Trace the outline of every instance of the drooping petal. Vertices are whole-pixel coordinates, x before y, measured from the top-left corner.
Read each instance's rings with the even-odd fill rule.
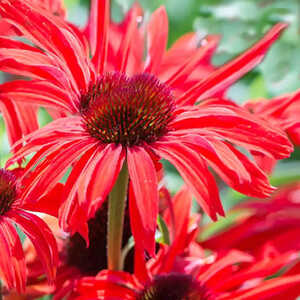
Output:
[[[224,211],[221,204],[218,192],[218,188],[212,174],[208,170],[207,166],[199,154],[185,145],[174,142],[157,142],[153,145],[151,147],[159,156],[164,158],[172,163],[178,170],[188,187],[192,191],[200,205],[203,209],[213,220],[217,220],[217,214],[224,215]]]
[[[0,101],[0,109],[3,116],[4,122],[7,130],[8,138],[9,142],[11,145],[18,141],[22,136],[22,131],[17,115],[16,109],[13,103],[9,100],[5,101]]]
[[[187,131],[185,135],[174,137],[181,143],[183,143],[194,149],[206,159],[208,163],[229,186],[246,195],[250,196],[263,198],[270,195],[270,194],[274,189],[269,183],[268,178],[248,157],[237,150],[229,143],[221,141],[217,136],[213,136],[213,133],[209,136],[202,137],[201,135],[194,134]]]
[[[139,230],[139,236],[135,236],[136,243],[139,243],[142,236],[144,236],[144,247],[152,257],[155,253],[155,234],[158,212],[158,203],[159,199],[158,194],[158,186],[156,170],[153,161],[145,149],[141,147],[131,147],[127,149],[127,164],[132,187],[135,197],[129,200],[135,202],[131,204],[133,208],[133,212],[137,210],[142,226]],[[135,216],[131,214],[130,219],[135,218]]]
[[[7,1],[1,1],[0,14],[5,18],[19,30],[21,31],[23,35],[40,48],[44,49],[57,56],[57,63],[65,66],[72,84],[74,89],[78,91],[81,89],[86,90],[88,84],[90,73],[86,55],[84,47],[71,28],[62,18],[56,17],[46,11],[41,9],[37,6],[30,3],[26,0],[16,0],[13,5]]]
[[[259,64],[263,59],[267,51],[270,47],[279,37],[282,32],[288,25],[283,23],[278,23],[257,43],[245,52],[233,60],[221,67],[187,91],[177,101],[181,104],[194,104],[198,100],[206,99],[212,97],[221,90],[225,89]]]
[[[63,200],[62,195],[64,187],[64,185],[60,183],[57,183],[52,190],[43,197],[37,202],[36,201],[32,202],[22,203],[22,208],[31,211],[45,213],[53,216],[56,217],[58,216],[58,210]]]
[[[252,262],[254,258],[250,255],[246,253],[236,250],[231,250],[224,254],[220,254],[220,257],[217,257],[216,261],[209,266],[208,269],[203,272],[199,273],[198,279],[201,281],[206,282],[213,279],[215,277],[213,276],[218,276],[218,273],[223,269],[231,265],[244,262]]]
[[[197,128],[200,130],[207,129],[212,131],[220,137],[238,145],[245,147],[246,149],[256,151],[270,155],[277,159],[285,158],[289,156],[293,149],[291,144],[286,135],[282,132],[280,128],[276,128],[267,122],[252,115],[244,109],[229,101],[221,100],[207,100],[197,106],[186,106],[179,110],[175,119],[171,122],[170,126],[176,130],[193,129]]]
[[[77,193],[80,192],[82,198],[86,199],[86,191],[78,187],[82,179],[86,176],[86,172],[88,169],[89,164],[99,150],[96,144],[94,147],[84,153],[77,162],[75,162],[66,182],[62,197],[65,199],[62,204],[59,211],[59,220],[61,228],[65,231],[80,232],[84,236],[88,237],[88,234],[83,234],[84,231],[78,229],[83,227],[81,221],[77,219],[72,216],[78,215],[77,210],[80,210],[78,197]],[[84,223],[87,219],[87,216],[84,217]],[[73,219],[75,223],[72,222]]]
[[[1,250],[1,255],[3,255],[1,258],[0,268],[2,268],[3,275],[6,282],[9,288],[15,287],[19,292],[24,292],[26,284],[26,267],[24,255],[21,242],[18,234],[14,226],[6,216],[2,216],[0,227],[0,235],[2,239],[1,243],[1,247],[7,248],[2,252]]]
[[[72,164],[75,161],[80,157],[81,153],[89,149],[94,145],[83,139],[78,141],[72,141],[61,146],[47,156],[44,161],[39,164],[26,179],[31,182],[22,192],[22,197],[25,198],[39,199],[43,195],[53,188],[56,183],[61,179],[63,175]]]
[[[0,249],[2,254],[2,258],[0,261],[0,276],[8,288],[9,289],[13,289],[11,288],[16,287],[16,281],[15,279],[14,268],[12,268],[11,258],[10,253],[10,249],[8,243],[2,229],[1,223],[0,225]]]
[[[13,74],[23,76],[30,77],[36,79],[42,79],[47,80],[54,83],[62,88],[64,87],[70,90],[70,83],[67,76],[65,72],[55,65],[52,59],[43,54],[27,50],[19,49],[12,49],[0,48],[0,70],[4,72],[9,72]]]
[[[26,105],[22,105],[12,102],[9,98],[5,99],[3,93],[1,93],[1,87],[0,89],[0,109],[2,113],[5,124],[7,129],[8,139],[11,146],[20,140],[23,136],[36,130],[39,128],[38,122],[37,109],[33,107]],[[21,142],[18,146],[11,149],[12,153],[16,151],[21,147]]]
[[[246,300],[269,299],[280,300],[287,295],[290,289],[293,290],[296,288],[297,292],[298,290],[297,295],[299,295],[299,291],[300,275],[296,275],[292,276],[289,276],[274,278],[263,282],[255,287],[251,289],[246,289],[235,292],[231,292],[229,296],[223,295],[225,296],[220,296],[219,300],[241,300],[248,299]]]
[[[272,254],[263,258],[263,259],[259,260],[254,264],[242,269],[238,272],[225,279],[221,282],[217,280],[213,283],[217,290],[218,289],[223,290],[232,290],[239,287],[245,282],[250,279],[255,278],[265,278],[274,274],[279,271],[284,267],[293,262],[297,262],[297,254],[293,251],[289,251],[281,254],[275,254],[277,255]]]
[[[175,237],[166,253],[163,258],[161,263],[160,270],[161,273],[166,272],[170,272],[174,264],[176,257],[181,255],[188,246],[189,242],[188,235],[188,228],[190,220],[191,209],[192,205],[192,196],[189,190],[185,186],[179,190],[176,194],[173,199],[173,203],[175,219]]]
[[[78,292],[83,294],[84,299],[93,299],[100,295],[103,299],[114,300],[134,300],[138,296],[138,292],[136,287],[136,283],[133,276],[127,273],[123,272],[119,272],[107,270],[104,270],[95,277],[90,277],[83,278],[79,281],[78,286]]]
[[[51,107],[54,109],[61,110],[69,112],[77,112],[78,107],[74,107],[74,102],[72,99],[72,94],[57,86],[51,83],[52,82],[34,80],[30,81],[16,80],[11,82],[7,82],[1,85],[0,84],[0,89],[1,97],[10,99],[11,98],[15,101],[26,104],[29,104],[37,106]]]
[[[89,139],[90,143],[92,143],[93,139],[89,137],[83,129],[81,125],[81,121],[79,117],[75,116],[75,117],[60,118],[60,119],[53,121],[42,128],[24,137],[24,138],[14,145],[12,149],[19,146],[19,143],[25,142],[25,146],[18,150],[12,158],[7,161],[6,166],[10,166],[20,159],[21,159],[30,154],[39,150],[43,151],[44,147],[53,146],[53,148],[48,148],[52,150],[72,141],[74,142],[83,139]]]
[[[85,176],[85,187],[87,190],[86,194],[87,212],[88,218],[93,217],[97,210],[102,204],[105,200],[112,188],[115,182],[122,167],[125,157],[124,151],[120,145],[109,144],[95,156],[88,167],[90,171]]]
[[[58,252],[57,248],[56,241],[51,231],[44,221],[35,215],[24,211],[20,209],[15,209],[6,213],[6,216],[18,224],[18,225],[24,232],[32,242],[43,265],[49,281],[51,284],[55,278],[57,263],[58,265]]]

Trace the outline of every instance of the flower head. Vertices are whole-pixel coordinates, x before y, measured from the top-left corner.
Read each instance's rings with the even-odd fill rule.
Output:
[[[149,144],[158,140],[168,132],[168,125],[173,117],[173,111],[175,107],[174,99],[169,88],[160,83],[154,76],[146,73],[136,75],[130,78],[123,74],[117,73],[101,76],[89,90],[88,93],[82,96],[79,109],[83,118],[84,127],[91,136],[96,138],[103,144],[119,144],[125,147],[139,146],[145,143]]]
[[[206,213],[214,220],[224,213],[214,178],[208,168],[209,164],[231,187],[250,196],[267,197],[273,190],[265,174],[245,155],[234,146],[243,146],[246,150],[266,153],[276,159],[287,157],[293,148],[284,133],[255,117],[242,108],[228,101],[220,99],[207,100],[195,105],[197,101],[221,95],[235,81],[260,62],[271,45],[279,36],[286,24],[276,24],[258,43],[235,59],[214,71],[210,68],[204,77],[195,79],[197,66],[207,64],[218,42],[218,37],[210,36],[200,45],[194,40],[185,59],[174,60],[172,69],[164,67],[170,63],[169,57],[179,57],[178,50],[185,48],[182,40],[166,52],[167,34],[167,16],[164,8],[158,9],[151,17],[146,27],[141,22],[141,12],[139,6],[134,6],[119,26],[110,21],[109,1],[92,1],[89,25],[87,29],[89,41],[79,30],[26,0],[0,0],[0,14],[11,21],[35,47],[16,41],[8,44],[9,52],[0,59],[2,70],[31,77],[33,80],[8,82],[0,88],[0,92],[5,96],[11,95],[14,100],[53,108],[68,115],[27,136],[25,146],[10,160],[9,164],[31,153],[36,152],[26,169],[26,176],[37,163],[37,167],[30,175],[31,185],[24,191],[27,197],[37,199],[41,191],[48,192],[72,165],[72,170],[66,184],[65,199],[60,208],[59,216],[62,229],[80,233],[88,239],[87,220],[93,217],[113,187],[123,166],[128,167],[131,189],[129,204],[132,227],[137,226],[142,230],[133,230],[136,242],[153,255],[158,203],[156,161],[161,158],[168,160],[176,167]],[[147,40],[147,56],[143,60],[145,36]],[[12,49],[20,54],[26,53],[26,61],[19,55],[14,55]]]
[[[163,300],[167,298],[174,300],[211,300],[215,299],[208,289],[190,275],[186,274],[174,273],[159,275],[153,278],[153,281],[148,283],[141,292],[137,299],[140,300]]]
[[[243,203],[236,206],[233,210],[240,212],[240,217],[227,228],[220,232],[215,233],[214,235],[202,242],[203,246],[212,250],[229,249],[233,248],[252,253],[256,253],[261,250],[265,243],[271,245],[280,252],[291,250],[300,250],[300,241],[296,238],[300,232],[299,221],[299,211],[300,207],[299,200],[300,184],[296,182],[285,186],[282,186],[268,199],[263,202],[258,200],[249,199]],[[220,241],[226,240],[225,244]]]
[[[59,228],[57,218],[51,216],[47,216],[43,219],[51,229],[56,240],[58,251],[58,258],[57,275],[50,286],[44,274],[42,266],[38,254],[32,245],[25,239],[25,259],[28,271],[28,283],[24,294],[28,297],[37,295],[42,296],[52,293],[56,299],[72,299],[76,293],[75,288],[78,280],[87,276],[94,276],[102,270],[107,268],[107,261],[106,252],[107,244],[106,240],[107,232],[107,203],[106,201],[96,213],[95,217],[88,221],[89,235],[89,244],[88,246],[80,234],[76,233],[72,236],[64,232]],[[123,247],[127,244],[128,240],[131,235],[128,210],[126,212],[123,239]],[[133,270],[133,250],[126,257],[124,269],[129,272]]]
[[[0,245],[2,258],[0,261],[0,277],[9,289],[14,288],[20,292],[25,290],[26,278],[26,271],[25,260],[20,239],[15,227],[16,224],[29,238],[33,244],[41,261],[50,283],[54,281],[57,263],[57,250],[56,243],[48,226],[37,216],[24,210],[26,207],[26,200],[22,196],[22,190],[19,176],[20,170],[11,171],[4,169],[0,169]]]

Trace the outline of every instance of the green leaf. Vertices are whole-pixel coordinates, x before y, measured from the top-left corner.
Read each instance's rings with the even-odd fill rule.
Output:
[[[268,95],[265,80],[263,76],[261,75],[260,75],[255,78],[250,87],[250,95],[251,99],[253,99],[266,98]]]
[[[286,162],[281,163],[276,167],[275,171],[270,180],[271,184],[275,186],[278,186],[290,183],[296,181],[300,180],[300,171],[299,173],[300,166],[300,162],[298,161],[292,161],[288,162],[284,161]]]
[[[165,244],[170,245],[170,237],[168,228],[165,222],[161,216],[159,214],[158,217],[157,221],[159,229],[161,233],[161,235],[158,241],[159,242]]]

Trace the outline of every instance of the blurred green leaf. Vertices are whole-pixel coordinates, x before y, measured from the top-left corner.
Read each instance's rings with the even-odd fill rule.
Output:
[[[158,241],[159,242],[168,245],[170,245],[170,237],[168,228],[165,222],[161,216],[159,214],[158,216],[157,222],[160,232],[161,232],[161,236]]]

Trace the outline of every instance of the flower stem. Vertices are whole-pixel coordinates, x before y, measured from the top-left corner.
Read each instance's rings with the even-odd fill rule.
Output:
[[[123,266],[122,256],[121,254],[124,219],[126,203],[127,197],[128,175],[127,165],[125,161],[120,172],[117,180],[112,190],[109,195],[108,212],[107,242],[107,248],[108,270],[122,270]]]
[[[4,299],[3,298],[2,293],[3,293],[2,282],[0,279],[0,300]]]

